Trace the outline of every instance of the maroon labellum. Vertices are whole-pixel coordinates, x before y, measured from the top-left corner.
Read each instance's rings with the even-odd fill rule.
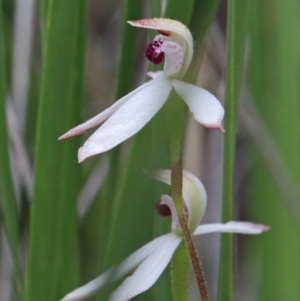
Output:
[[[163,42],[160,40],[155,40],[154,42],[149,44],[147,47],[145,52],[146,54],[147,59],[155,64],[160,64],[164,59],[164,52],[161,52],[161,46]]]
[[[165,204],[162,204],[160,201],[156,203],[156,209],[159,215],[165,217],[171,216],[171,211],[169,207]]]

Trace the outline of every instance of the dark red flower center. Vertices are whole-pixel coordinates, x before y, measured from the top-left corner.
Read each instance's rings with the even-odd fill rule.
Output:
[[[164,59],[164,52],[161,52],[160,50],[161,46],[163,43],[164,42],[160,40],[156,40],[148,45],[145,52],[146,54],[147,59],[155,64],[160,64]]]
[[[158,202],[156,204],[156,209],[159,215],[165,217],[171,216],[171,211],[169,207],[165,204],[160,204],[162,203]]]

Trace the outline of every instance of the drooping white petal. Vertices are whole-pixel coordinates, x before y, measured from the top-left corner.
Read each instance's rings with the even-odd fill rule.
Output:
[[[155,250],[161,247],[160,246],[170,239],[169,237],[174,235],[172,233],[168,233],[168,234],[163,235],[155,239],[143,246],[128,257],[118,266],[116,273],[116,278],[119,279],[119,278],[124,276],[125,275],[138,265],[146,258],[153,253],[157,251]]]
[[[59,140],[62,140],[70,138],[81,134],[99,125],[105,121],[113,114],[130,98],[132,93],[136,93],[138,89],[142,88],[142,85],[141,87],[123,97],[108,108],[100,113],[94,117],[81,124],[70,130],[60,137],[59,136]]]
[[[74,301],[83,300],[91,296],[100,289],[104,286],[110,281],[115,281],[123,277],[150,255],[158,248],[167,240],[169,240],[169,236],[172,234],[166,234],[155,239],[145,245],[136,251],[121,263],[118,267],[109,269],[109,270],[95,279],[91,281],[85,285],[76,289],[70,293],[65,296],[61,301]]]
[[[164,236],[164,240],[158,248],[149,256],[142,262],[134,272],[132,276],[126,278],[123,282],[110,297],[109,301],[122,301],[129,300],[139,294],[145,291],[151,287],[155,283],[162,273],[170,261],[174,252],[180,243],[182,239],[173,233],[170,233]]]
[[[108,283],[112,276],[112,270],[108,270],[107,272],[101,275],[95,279],[91,281],[85,285],[76,289],[68,294],[62,299],[59,301],[77,301],[84,300],[91,296],[100,289]]]
[[[261,224],[257,224],[249,222],[239,222],[231,221],[224,224],[220,223],[212,224],[201,225],[197,227],[196,231],[192,234],[195,235],[200,235],[213,232],[235,233],[246,234],[259,234],[263,232],[268,231],[270,227]]]
[[[161,76],[143,85],[139,88],[131,93],[129,97],[123,105],[91,136],[79,150],[78,157],[79,163],[89,157],[109,150],[127,139],[136,133],[145,126],[164,104],[172,88],[170,81],[162,76]]]
[[[206,90],[194,85],[189,84],[182,81],[177,80],[173,80],[172,82],[175,90],[179,95],[186,103],[193,114],[196,121],[209,128],[219,129],[223,131],[222,125],[222,121],[224,114],[224,110],[222,106],[216,97],[212,94]]]
[[[184,201],[188,211],[188,225],[191,232],[193,232],[199,224],[206,210],[207,198],[205,189],[203,185],[199,179],[191,173],[183,169],[183,181],[182,192]],[[150,175],[155,178],[171,186],[171,170],[161,169],[162,170],[149,171],[145,171]]]

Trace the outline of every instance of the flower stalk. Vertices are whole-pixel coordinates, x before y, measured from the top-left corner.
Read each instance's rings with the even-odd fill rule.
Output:
[[[180,156],[173,166],[171,172],[171,193],[177,213],[179,218],[179,222],[182,229],[182,232],[186,247],[188,251],[189,255],[194,271],[201,298],[202,301],[208,301],[208,295],[205,281],[203,272],[201,266],[188,226],[186,219],[184,215],[184,206],[182,194],[182,160]]]

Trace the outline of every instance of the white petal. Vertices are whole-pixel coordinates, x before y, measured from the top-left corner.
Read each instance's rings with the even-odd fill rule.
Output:
[[[83,123],[70,130],[60,137],[59,136],[59,140],[62,140],[70,138],[81,134],[99,125],[105,121],[114,113],[130,98],[132,93],[136,93],[138,90],[142,88],[142,86],[130,93],[125,96],[117,101],[112,105],[108,108],[99,114]]]
[[[191,232],[195,230],[201,221],[205,212],[207,203],[207,197],[205,189],[201,181],[194,175],[184,169],[183,174],[183,197],[189,213],[188,220],[188,225]]]
[[[122,301],[129,300],[139,294],[145,291],[151,287],[156,281],[160,276],[170,261],[174,252],[180,243],[182,239],[172,233],[163,236],[166,238],[164,240],[158,248],[140,264],[133,274],[132,276],[126,278],[124,281],[116,290],[111,296],[109,300],[112,301]]]
[[[157,76],[161,76],[165,73],[162,71],[150,71],[146,73],[147,76],[153,79],[159,77]]]
[[[119,279],[124,276],[133,269],[156,250],[156,249],[160,247],[163,242],[169,239],[170,234],[166,234],[155,239],[145,245],[136,251],[126,259],[116,268],[111,268],[106,272],[95,279],[91,281],[85,285],[76,289],[70,293],[65,296],[61,301],[72,301],[83,300],[93,295],[97,291],[107,284],[110,281],[115,281]]]
[[[188,225],[191,232],[195,232],[194,231],[201,221],[205,212],[206,208],[207,200],[206,192],[204,187],[200,180],[193,174],[183,169],[183,189],[182,187],[183,198],[187,208],[188,212]],[[149,171],[145,171],[150,175],[156,179],[161,181],[171,186],[171,170],[161,169],[162,170]]]
[[[216,97],[212,94],[206,90],[194,85],[189,84],[182,81],[176,80],[172,81],[175,90],[179,95],[186,103],[193,114],[196,121],[209,128],[219,129],[223,131],[222,125],[222,121],[224,114],[224,110],[222,106]]]
[[[171,212],[172,224],[172,231],[177,233],[182,233],[179,220],[177,213],[172,197],[168,195],[162,195],[159,203],[164,205],[168,206]]]
[[[108,271],[85,285],[76,289],[70,293],[68,294],[62,299],[59,301],[76,301],[83,300],[91,296],[105,285],[108,283],[111,278],[112,274],[112,270],[108,270]]]
[[[119,265],[116,274],[116,278],[119,279],[119,278],[124,276],[139,264],[146,258],[154,252],[166,241],[170,239],[169,237],[174,235],[171,232],[167,234],[159,237],[153,240],[142,247],[136,251],[132,254]]]
[[[159,77],[143,85],[138,89],[132,92],[127,100],[84,144],[79,150],[78,155],[79,163],[89,157],[109,150],[135,134],[148,123],[151,119],[163,105],[167,99],[170,93],[172,86],[169,80],[163,77]]]
[[[257,224],[249,222],[239,222],[231,221],[224,224],[219,223],[202,225],[198,226],[196,230],[193,234],[194,235],[200,235],[213,232],[218,232],[248,234],[259,234],[263,232],[268,231],[270,227],[265,225]]]

